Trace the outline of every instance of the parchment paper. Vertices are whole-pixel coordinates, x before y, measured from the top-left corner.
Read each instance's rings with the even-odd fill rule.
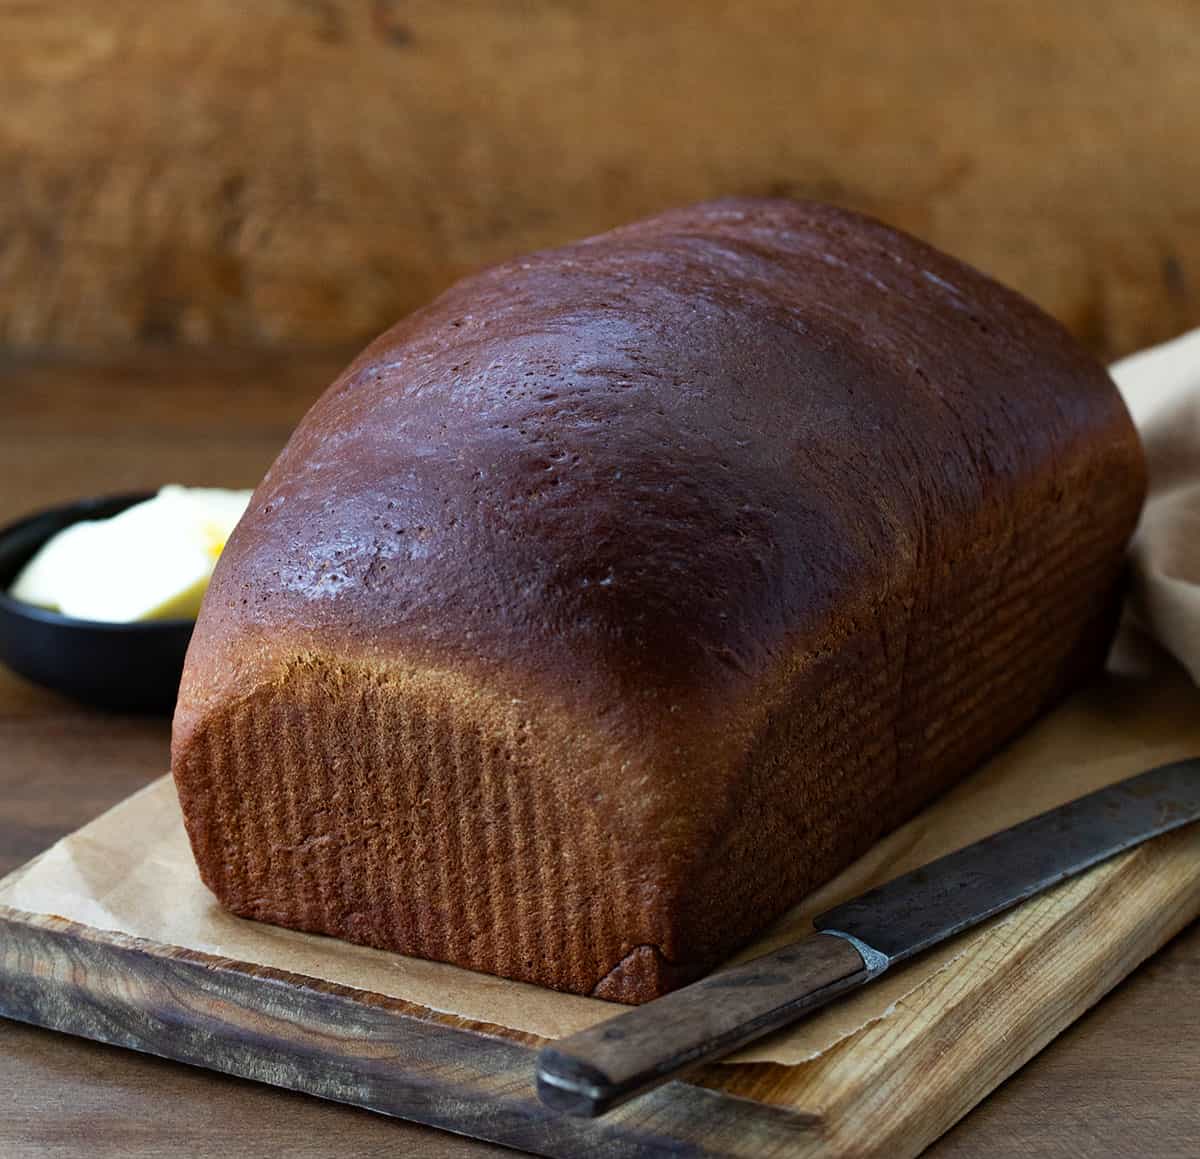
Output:
[[[797,907],[740,956],[747,958],[809,932],[813,915],[888,878],[1078,795],[1170,759],[1200,754],[1200,689],[1141,632],[1149,631],[1200,680],[1200,337],[1200,331],[1112,368],[1144,436],[1150,460],[1152,494],[1132,552],[1138,581],[1130,615],[1105,677],[1037,724],[986,766]],[[613,1014],[613,1005],[234,918],[221,910],[197,877],[170,778],[163,778],[64,840],[0,883],[0,904],[361,988],[476,1020],[553,1039]],[[730,1062],[765,1061],[794,1064],[816,1057],[872,1021],[889,1017],[894,1008],[986,938],[991,959],[1016,952],[1020,910],[893,972],[824,1012],[739,1053]],[[1200,891],[1200,849],[1196,850],[1196,881]]]

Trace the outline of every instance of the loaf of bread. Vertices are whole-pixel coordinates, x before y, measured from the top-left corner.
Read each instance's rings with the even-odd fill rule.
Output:
[[[1136,432],[1107,373],[1047,315],[978,272],[880,223],[820,204],[731,200],[674,212],[471,276],[376,340],[311,409],[266,477],[222,556],[198,622],[174,719],[173,770],[202,879],[234,914],[584,994],[639,1003],[696,978],[979,762],[1102,662],[1113,624],[1124,549],[1144,495],[1144,466]]]

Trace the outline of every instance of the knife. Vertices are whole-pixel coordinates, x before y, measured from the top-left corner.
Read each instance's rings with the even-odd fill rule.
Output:
[[[550,1109],[591,1118],[695,1066],[719,1058],[878,977],[889,968],[1133,846],[1200,819],[1200,757],[1158,767],[1041,814],[916,869],[814,918],[817,933],[745,963],[717,972],[693,984],[545,1047],[537,1056],[537,1094]]]

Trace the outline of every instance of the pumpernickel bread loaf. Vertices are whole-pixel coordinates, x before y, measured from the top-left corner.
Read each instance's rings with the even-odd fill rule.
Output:
[[[974,270],[884,225],[825,205],[734,200],[680,210],[471,276],[376,340],[312,408],[261,485],[221,559],[197,624],[176,712],[172,765],[201,877],[234,914],[581,993],[639,1003],[697,977],[958,778],[1101,663],[1109,640],[1124,549],[1142,502],[1145,472],[1136,432],[1107,373],[1042,311]]]

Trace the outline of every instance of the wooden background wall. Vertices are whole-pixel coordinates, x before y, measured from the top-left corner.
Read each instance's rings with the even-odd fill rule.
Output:
[[[213,0],[183,4],[121,0],[0,0],[0,348],[89,348],[151,343],[282,345],[357,343],[477,264],[600,229],[671,204],[731,193],[813,196],[863,208],[932,240],[1029,293],[1107,355],[1200,325],[1200,4],[1190,0]]]

